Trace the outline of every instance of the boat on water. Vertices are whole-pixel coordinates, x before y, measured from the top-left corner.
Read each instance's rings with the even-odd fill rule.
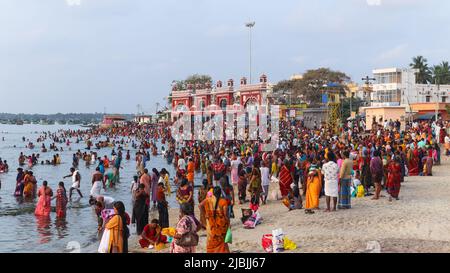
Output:
[[[15,123],[17,125],[24,125],[24,121],[20,120],[16,120]]]

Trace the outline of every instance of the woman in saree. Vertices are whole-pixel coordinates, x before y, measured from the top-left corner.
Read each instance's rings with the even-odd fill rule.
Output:
[[[238,167],[238,173],[239,177],[238,184],[238,190],[239,204],[243,205],[246,201],[247,184],[247,175],[245,171],[244,166],[241,162]]]
[[[165,192],[168,197],[171,197],[172,192],[170,184],[170,175],[168,171],[164,168],[162,168],[160,172],[160,178],[159,182],[163,182],[166,191]]]
[[[169,218],[168,207],[168,203],[166,200],[164,184],[162,182],[158,184],[157,203],[158,212],[159,216],[159,222],[161,227],[164,228],[168,228],[169,226]]]
[[[288,160],[285,160],[284,163],[281,168],[279,175],[279,183],[281,194],[283,198],[287,197],[288,195],[291,191],[291,185],[293,182],[293,178],[291,173],[288,167]]]
[[[180,210],[181,213],[179,222],[177,224],[173,242],[172,241],[170,252],[173,253],[196,253],[196,245],[182,245],[184,246],[178,244],[178,240],[183,239],[181,238],[189,233],[198,236],[197,233],[201,228],[201,224],[197,221],[193,215],[194,214],[194,210],[190,203],[182,203]]]
[[[388,201],[392,201],[392,198],[398,199],[399,194],[401,185],[401,158],[397,156],[396,156],[394,160],[389,163],[388,170],[387,191],[390,196]]]
[[[105,228],[110,231],[110,235],[108,247],[108,253],[128,253],[128,244],[129,230],[127,226],[127,222],[126,218],[125,207],[122,202],[119,201],[114,203],[114,211],[115,215],[106,223]]]
[[[189,158],[187,166],[187,177],[188,181],[191,185],[193,188],[194,184],[195,168],[195,165],[192,158]]]
[[[306,193],[305,214],[312,214],[314,213],[313,209],[319,209],[319,200],[320,194],[322,187],[322,176],[320,171],[317,167],[316,162],[315,158],[308,171],[308,174],[306,182],[307,190],[306,188]]]
[[[68,201],[67,194],[64,184],[64,182],[59,182],[56,196],[52,198],[56,198],[56,217],[62,219],[66,217],[66,210]]]
[[[192,207],[194,207],[193,190],[193,189],[186,178],[181,179],[181,183],[177,191],[176,198],[176,199],[180,205],[180,209],[182,204],[187,203],[191,204]]]
[[[24,189],[23,194],[25,198],[31,198],[33,197],[34,189],[34,185],[32,181],[32,172],[30,171],[25,171],[24,182]]]
[[[144,228],[148,223],[149,217],[149,207],[147,203],[148,195],[145,190],[145,185],[143,184],[139,184],[138,188],[135,193],[134,198],[135,200],[132,213],[132,223],[136,223],[136,232],[139,236],[141,234]]]
[[[419,170],[419,152],[416,146],[413,147],[415,148],[411,147],[408,151],[407,153],[408,171],[408,175],[411,176],[418,176],[420,171]]]
[[[258,164],[255,164],[251,172],[249,183],[250,184],[248,190],[249,191],[251,196],[251,200],[255,200],[255,205],[259,205],[260,196],[262,192],[262,185],[261,172]]]
[[[158,187],[158,183],[160,175],[158,170],[155,168],[152,169],[151,182],[151,201],[153,201],[153,209],[156,209],[157,205],[157,199]]]
[[[44,180],[42,187],[39,189],[38,194],[39,199],[35,210],[35,215],[38,216],[49,216],[51,211],[51,198],[53,195],[52,189],[47,186],[49,182],[45,181]]]
[[[226,199],[222,198],[222,189],[219,187],[215,187],[213,191],[213,196],[204,200],[199,206],[205,213],[207,221],[207,253],[229,253],[230,251],[227,243],[225,243],[225,237],[230,224],[229,218],[227,217],[228,209],[228,203]]]

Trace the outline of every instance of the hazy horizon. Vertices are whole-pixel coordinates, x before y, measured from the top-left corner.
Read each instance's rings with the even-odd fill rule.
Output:
[[[327,67],[345,72],[357,83],[376,68],[391,67],[407,67],[413,56],[422,55],[428,59],[430,66],[450,59],[450,32],[449,1],[393,0],[318,0],[314,1],[224,0],[211,1],[203,0],[173,1],[135,0],[1,0],[0,8],[0,112],[19,113],[57,113],[80,112],[84,113],[105,112],[136,113],[138,104],[142,105],[145,112],[154,113],[157,102],[163,107],[173,80],[181,80],[194,73],[210,74],[214,81],[232,78],[236,81],[243,76],[248,76],[249,43],[246,22],[256,21],[253,31],[253,81],[263,73],[267,74],[270,82],[276,82],[309,69]]]

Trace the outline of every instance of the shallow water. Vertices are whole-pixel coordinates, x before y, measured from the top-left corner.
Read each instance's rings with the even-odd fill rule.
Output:
[[[91,177],[96,165],[87,166],[80,160],[79,170],[82,178],[81,183],[81,191],[84,197],[79,199],[78,193],[74,191],[72,199],[68,206],[66,219],[62,221],[56,220],[56,215],[53,209],[49,219],[34,216],[34,210],[37,200],[26,201],[13,196],[15,188],[16,170],[18,166],[18,157],[21,151],[26,155],[41,153],[39,161],[51,160],[55,152],[40,153],[41,143],[36,143],[36,139],[45,131],[55,132],[61,129],[85,129],[77,126],[61,125],[25,125],[21,126],[0,124],[0,159],[7,160],[10,168],[9,173],[0,174],[2,185],[0,191],[0,252],[72,252],[72,244],[76,249],[79,244],[81,252],[95,252],[98,246],[99,240],[97,233],[97,221],[95,213],[88,203],[88,198],[91,185]],[[63,146],[64,152],[58,152],[61,156],[62,164],[57,166],[45,165],[35,165],[32,170],[40,186],[45,179],[56,194],[58,181],[64,181],[68,191],[71,184],[71,178],[61,179],[68,174],[72,163],[72,155],[79,149],[84,152],[85,142],[75,143],[75,139],[71,139],[70,151],[66,144],[57,144],[58,148]],[[131,199],[130,188],[132,179],[136,172],[134,158],[135,150],[124,147],[124,151],[129,149],[132,156],[131,161],[123,160],[120,176],[120,182],[115,189],[107,189],[106,195],[110,196],[117,200],[123,201],[126,207],[126,211],[131,215]],[[165,167],[169,172],[172,180],[175,173],[173,166],[168,164],[162,156],[152,156],[146,167],[150,170],[154,168],[160,169]],[[102,157],[106,154],[110,159],[112,148],[104,148],[100,150],[93,149]],[[28,142],[22,142],[23,135],[37,146],[32,150],[25,147]],[[168,200],[171,207],[176,207],[175,192]],[[200,184],[201,178],[196,174],[196,184]],[[50,139],[45,142],[47,149],[51,143]],[[54,208],[56,200],[52,200],[52,205]],[[172,182],[172,192],[176,189]],[[136,232],[130,226],[132,233]],[[3,136],[6,141],[1,141]],[[161,144],[157,146],[161,150]],[[26,165],[23,169],[29,169]]]

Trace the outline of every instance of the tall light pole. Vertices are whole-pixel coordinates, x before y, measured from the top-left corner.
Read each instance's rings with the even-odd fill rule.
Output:
[[[435,80],[435,84],[437,87],[436,98],[437,96],[436,101],[435,117],[435,121],[437,125],[438,119],[439,108],[439,104],[440,82],[438,81],[438,77],[436,75]]]
[[[249,71],[250,69],[249,84],[253,83],[252,82],[252,29],[255,25],[255,22],[248,22],[250,23],[246,23],[246,27],[250,28],[249,29],[249,46],[250,50],[249,59]]]

